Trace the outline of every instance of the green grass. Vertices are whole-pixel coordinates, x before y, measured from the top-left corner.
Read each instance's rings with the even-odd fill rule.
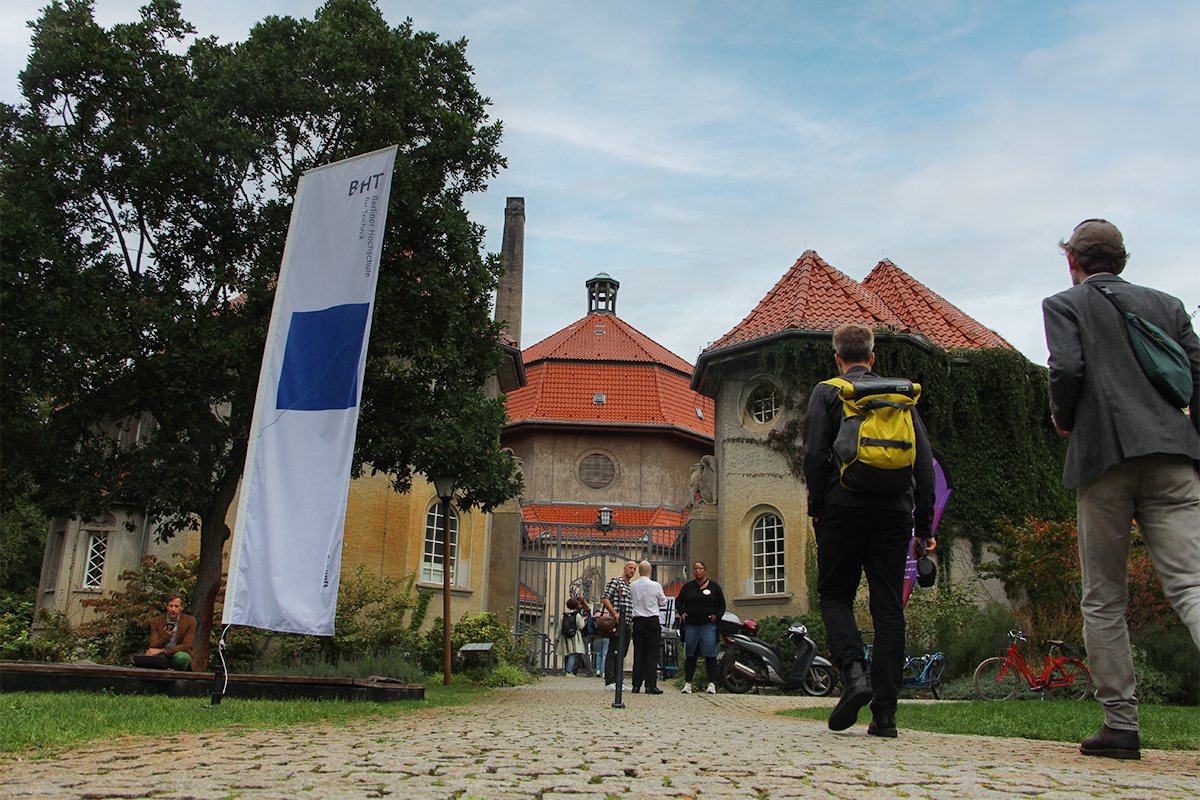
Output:
[[[0,753],[40,757],[50,756],[74,744],[126,734],[160,737],[205,730],[241,731],[260,728],[285,728],[314,723],[344,723],[372,717],[384,718],[402,716],[416,710],[465,704],[487,691],[483,688],[460,684],[426,685],[425,700],[383,703],[337,700],[246,700],[226,698],[217,708],[205,708],[207,698],[175,698],[153,695],[120,695],[104,692],[45,692],[0,694]]]
[[[1077,743],[1097,732],[1103,723],[1103,713],[1099,703],[1075,701],[974,701],[901,704],[897,717],[899,728],[940,733],[1017,738]],[[1200,710],[1195,707],[1143,705],[1139,707],[1140,739],[1143,748],[1169,750],[1200,750]],[[783,715],[827,721],[832,707],[781,710]],[[869,722],[869,708],[860,713],[860,723]]]

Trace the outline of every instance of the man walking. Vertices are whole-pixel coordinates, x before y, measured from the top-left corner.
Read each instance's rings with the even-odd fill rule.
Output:
[[[628,651],[629,641],[627,636],[623,648],[619,646],[622,620],[628,626],[631,614],[630,583],[638,570],[638,563],[631,560],[626,562],[622,574],[611,579],[606,586],[601,602],[607,611],[617,618],[617,624],[610,638],[608,650],[604,664],[604,680],[606,688],[612,688],[617,680],[623,678],[623,664]]]
[[[662,694],[663,690],[657,688],[657,674],[658,658],[661,645],[661,628],[659,609],[666,606],[666,597],[661,584],[651,579],[652,564],[644,559],[638,564],[639,578],[630,585],[632,624],[632,639],[634,652],[632,682],[632,693],[638,693],[644,685],[646,694]]]
[[[1098,699],[1104,708],[1105,722],[1100,733],[1081,742],[1080,753],[1115,758],[1140,759],[1135,675],[1125,615],[1128,606],[1127,577],[1132,523],[1135,518],[1168,598],[1200,648],[1200,487],[1195,464],[1200,457],[1200,344],[1182,303],[1171,295],[1128,283],[1120,277],[1128,258],[1120,231],[1106,220],[1092,219],[1079,224],[1068,241],[1058,243],[1066,257],[1073,287],[1042,301],[1049,352],[1049,389],[1052,417],[1059,434],[1070,437],[1063,479],[1066,487],[1076,490],[1085,643]],[[1109,291],[1124,309],[1158,327],[1184,349],[1190,362],[1193,384],[1189,418],[1157,391],[1147,378],[1133,352],[1123,316],[1101,289]]]
[[[928,551],[936,545],[932,532],[935,480],[930,444],[919,416],[913,409],[915,460],[911,481],[906,489],[882,493],[846,488],[833,461],[833,445],[842,423],[843,405],[837,386],[818,383],[810,396],[804,430],[805,455],[803,468],[808,492],[808,512],[814,523],[817,548],[819,601],[831,653],[843,676],[843,693],[829,720],[830,730],[843,731],[856,723],[860,708],[871,702],[873,719],[867,730],[872,736],[897,737],[895,717],[904,661],[905,625],[902,596],[905,566],[916,520],[916,536],[924,540]],[[838,327],[831,337],[841,378],[852,383],[879,377],[870,371],[875,359],[871,328],[849,322]],[[867,578],[875,637],[871,675],[867,678],[862,641],[852,607],[864,571]]]

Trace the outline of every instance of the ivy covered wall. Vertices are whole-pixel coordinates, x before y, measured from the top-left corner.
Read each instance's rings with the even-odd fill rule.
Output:
[[[882,376],[909,378],[923,387],[918,407],[934,448],[940,453],[956,487],[938,531],[940,543],[947,546],[959,535],[972,541],[978,554],[978,544],[991,538],[997,519],[1018,520],[1031,515],[1044,519],[1063,520],[1074,515],[1074,497],[1060,483],[1067,442],[1057,434],[1050,420],[1046,368],[1035,365],[1017,351],[1000,349],[945,351],[877,330],[875,372]],[[801,430],[811,387],[836,373],[829,336],[784,338],[759,350],[761,371],[777,376],[785,388],[785,403],[793,413],[785,427],[771,436],[770,444],[788,456],[794,473],[798,476],[803,456]]]

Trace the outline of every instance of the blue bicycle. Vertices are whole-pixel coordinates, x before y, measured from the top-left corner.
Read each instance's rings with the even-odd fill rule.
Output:
[[[912,658],[906,654],[901,689],[928,690],[935,699],[942,700],[945,696],[943,677],[945,665],[945,653],[940,652]],[[864,644],[864,656],[870,672],[873,644]],[[865,635],[872,635],[874,631],[860,631]]]

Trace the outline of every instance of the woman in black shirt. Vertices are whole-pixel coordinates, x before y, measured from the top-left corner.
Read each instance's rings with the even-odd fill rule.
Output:
[[[709,680],[706,693],[716,694],[715,680],[717,673],[717,633],[718,623],[727,608],[721,586],[708,579],[705,563],[697,561],[693,567],[694,580],[686,584],[679,592],[676,603],[682,619],[685,647],[685,684],[682,693],[692,693],[692,682],[699,654],[704,656]]]

